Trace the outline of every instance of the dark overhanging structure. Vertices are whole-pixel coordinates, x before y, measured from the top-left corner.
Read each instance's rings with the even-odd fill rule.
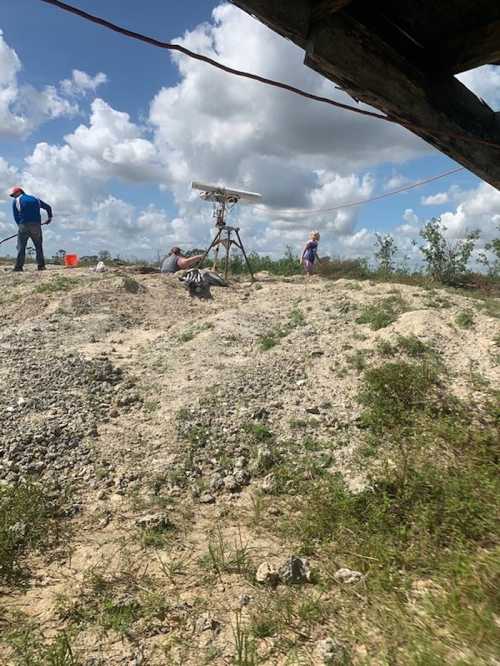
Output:
[[[371,105],[406,127],[493,186],[500,190],[500,115],[455,78],[455,74],[486,64],[500,64],[500,0],[232,0],[234,4],[257,18],[274,30],[305,50],[305,64],[335,82],[355,99]]]

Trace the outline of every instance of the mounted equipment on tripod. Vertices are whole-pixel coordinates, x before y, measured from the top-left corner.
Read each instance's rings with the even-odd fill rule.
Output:
[[[200,261],[200,266],[209,254],[211,250],[215,248],[214,266],[213,270],[217,270],[217,264],[220,247],[225,248],[224,271],[224,277],[227,281],[229,267],[230,250],[232,245],[236,246],[242,253],[252,280],[254,279],[252,270],[240,236],[240,228],[226,225],[225,219],[227,214],[239,203],[256,203],[261,199],[261,195],[256,193],[230,189],[220,186],[208,185],[198,182],[192,182],[192,188],[201,191],[200,198],[213,204],[213,216],[216,221],[216,235]]]

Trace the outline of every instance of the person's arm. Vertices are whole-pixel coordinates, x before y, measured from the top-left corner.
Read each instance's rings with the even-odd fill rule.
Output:
[[[17,199],[14,199],[13,202],[13,215],[16,223],[19,224],[20,222],[20,213],[17,206]]]
[[[204,255],[197,255],[190,257],[185,257],[179,256],[177,263],[177,267],[182,270],[187,270],[194,267],[200,262]]]
[[[303,262],[306,251],[308,249],[309,241],[305,244],[305,245],[302,252],[300,260],[300,262]]]
[[[44,209],[47,212],[48,216],[47,224],[51,222],[52,218],[52,209],[50,205],[46,203],[41,200],[39,200],[39,202],[40,208]]]

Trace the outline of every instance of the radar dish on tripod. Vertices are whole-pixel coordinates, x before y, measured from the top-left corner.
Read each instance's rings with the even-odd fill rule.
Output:
[[[262,197],[262,195],[252,192],[227,188],[219,185],[209,185],[195,181],[192,184],[192,189],[202,191],[201,198],[207,201],[216,202],[225,201],[229,203],[257,203]]]
[[[201,191],[200,198],[213,204],[213,216],[215,220],[216,234],[209,247],[200,259],[199,265],[201,266],[211,250],[215,249],[214,270],[216,272],[219,250],[221,246],[225,249],[225,262],[224,277],[227,282],[230,250],[233,245],[241,251],[249,271],[252,281],[254,280],[253,272],[240,236],[240,231],[239,227],[226,226],[226,217],[237,203],[256,203],[262,198],[261,194],[240,190],[230,189],[220,185],[209,185],[195,181],[191,184],[193,189]]]

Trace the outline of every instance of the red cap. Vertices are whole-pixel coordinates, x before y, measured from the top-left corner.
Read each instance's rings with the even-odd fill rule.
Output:
[[[24,192],[24,190],[19,186],[13,186],[9,191],[9,195],[10,197],[14,197],[18,195],[19,194],[23,194]]]

